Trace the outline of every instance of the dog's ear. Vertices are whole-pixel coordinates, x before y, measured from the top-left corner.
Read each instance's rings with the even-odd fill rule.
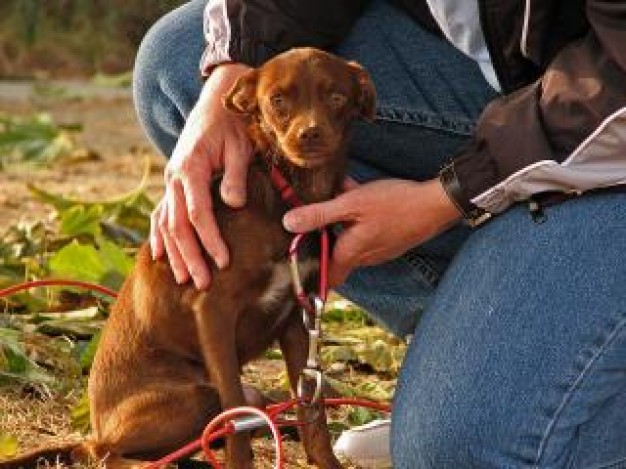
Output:
[[[226,94],[223,99],[223,103],[226,109],[236,113],[249,115],[257,111],[258,105],[256,94],[258,78],[258,71],[253,69],[240,77]]]
[[[356,99],[358,108],[358,116],[368,121],[373,122],[375,118],[376,106],[376,93],[374,85],[368,72],[359,64],[356,62],[352,61],[347,63],[354,74],[358,87],[358,95]]]

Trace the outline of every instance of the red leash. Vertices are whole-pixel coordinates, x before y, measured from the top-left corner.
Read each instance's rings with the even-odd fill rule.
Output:
[[[300,400],[294,399],[285,402],[269,406],[264,410],[253,407],[240,407],[227,410],[213,419],[206,427],[201,437],[191,442],[180,449],[149,465],[146,469],[156,469],[165,467],[186,456],[194,453],[201,449],[207,461],[216,469],[221,469],[222,466],[217,459],[210,447],[212,442],[222,437],[244,431],[248,431],[267,426],[273,435],[276,455],[275,468],[283,469],[285,464],[282,443],[282,436],[280,432],[280,427],[305,425],[307,423],[290,420],[277,420],[279,415],[300,404]],[[388,413],[392,410],[389,405],[356,398],[327,398],[322,401],[327,406],[350,405],[368,408]]]
[[[27,281],[0,290],[0,298],[4,298],[22,291],[37,287],[56,286],[66,286],[77,287],[98,292],[113,298],[117,298],[117,292],[101,285],[93,283],[75,280],[53,279],[45,279],[41,280]]]

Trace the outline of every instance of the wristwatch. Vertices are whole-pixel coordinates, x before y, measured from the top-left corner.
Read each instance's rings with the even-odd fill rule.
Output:
[[[445,166],[439,173],[439,179],[447,195],[461,213],[466,223],[471,227],[476,227],[487,221],[492,217],[491,213],[475,205],[464,196],[454,166],[453,162]]]

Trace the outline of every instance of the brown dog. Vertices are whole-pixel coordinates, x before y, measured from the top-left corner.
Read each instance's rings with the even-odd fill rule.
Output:
[[[231,253],[231,264],[223,272],[212,267],[213,281],[208,291],[199,291],[190,285],[177,285],[166,261],[153,261],[145,244],[140,250],[135,269],[123,285],[104,331],[88,382],[93,435],[88,443],[44,450],[1,464],[0,468],[32,466],[37,457],[65,456],[97,458],[111,467],[123,464],[124,458],[157,459],[197,437],[209,420],[223,409],[247,404],[240,377],[241,366],[261,354],[277,338],[284,355],[292,388],[306,362],[308,338],[293,295],[286,255],[291,237],[282,227],[281,220],[288,207],[272,184],[266,164],[253,164],[249,172],[247,206],[236,211],[221,203],[216,183],[212,184],[216,219]],[[319,50],[304,48],[283,53],[240,78],[224,99],[225,106],[250,121],[250,135],[259,154],[278,166],[304,203],[325,200],[337,192],[344,176],[347,136],[351,122],[358,118],[373,118],[375,103],[374,88],[366,72],[359,66]],[[303,430],[302,437],[308,458],[322,468],[341,467],[332,451],[323,408]],[[243,433],[227,438],[227,467],[252,468],[250,435]],[[302,272],[311,277],[316,267],[315,246],[308,246],[308,252],[300,254]]]

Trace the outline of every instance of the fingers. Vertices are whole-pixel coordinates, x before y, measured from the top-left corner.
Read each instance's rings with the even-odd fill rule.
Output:
[[[183,261],[180,253],[175,242],[170,234],[170,226],[168,210],[169,210],[169,205],[168,203],[169,195],[166,188],[166,193],[161,204],[161,209],[157,223],[159,231],[165,251],[167,252],[168,260],[177,283],[181,284],[187,281],[189,277],[189,273]]]
[[[152,213],[150,219],[150,228],[149,239],[152,258],[156,260],[162,257],[165,253],[164,243],[159,227],[159,223],[163,207],[163,199],[161,199]]]
[[[150,242],[153,258],[157,259],[167,253],[169,263],[177,283],[182,284],[192,278],[196,287],[200,289],[206,288],[210,285],[211,276],[209,268],[204,257],[192,224],[189,220],[189,215],[182,182],[178,176],[168,182],[165,195],[153,213],[151,219],[151,231]]]
[[[250,145],[246,139],[238,139],[227,142],[228,147],[225,153],[224,172],[220,190],[222,200],[228,205],[234,208],[239,208],[244,206],[246,202],[246,189],[248,168],[250,161]]]
[[[230,260],[228,250],[221,236],[214,216],[210,188],[210,183],[205,175],[192,173],[182,177],[183,199],[182,203],[186,208],[186,213],[190,228],[194,228],[201,244],[220,269],[225,268]],[[188,245],[189,260],[194,262],[194,266],[198,269],[200,263],[205,264],[204,259],[200,260],[195,254],[197,248],[198,256],[202,257],[194,235],[193,237],[195,249]],[[183,240],[178,240],[180,245]]]
[[[345,221],[349,221],[353,216],[349,210],[349,204],[343,195],[326,202],[316,203],[293,209],[286,213],[283,219],[283,225],[289,231],[297,233],[310,231],[321,228],[330,224]]]
[[[180,268],[182,282],[187,281],[189,275],[193,279],[195,286],[200,289],[208,287],[210,280],[210,271],[204,257],[196,236],[197,231],[192,223],[197,222],[198,218],[195,210],[193,222],[190,220],[190,208],[196,209],[189,205],[189,196],[185,193],[182,180],[174,180],[171,186],[172,192],[168,200],[168,236],[164,237],[166,241],[166,248],[169,254],[171,249],[167,242],[169,237],[176,248],[173,253],[182,260],[183,266],[171,259],[172,269],[176,272]]]

